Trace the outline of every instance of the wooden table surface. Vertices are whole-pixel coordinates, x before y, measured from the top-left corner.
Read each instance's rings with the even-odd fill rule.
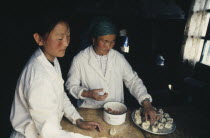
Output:
[[[102,109],[91,109],[79,108],[78,111],[83,118],[88,121],[94,121],[99,122],[102,126],[104,130],[101,132],[100,132],[96,130],[87,130],[81,129],[74,125],[72,125],[72,123],[65,118],[62,119],[61,124],[61,125],[63,129],[68,131],[82,134],[87,136],[91,136],[94,138],[182,138],[183,136],[182,132],[181,132],[176,129],[173,133],[165,135],[158,135],[152,134],[142,130],[134,124],[131,118],[131,112],[132,112],[129,108],[126,116],[126,120],[124,124],[116,126],[110,125],[103,121],[103,113]],[[118,132],[113,136],[112,137],[109,133],[109,132],[111,128],[116,128],[114,129]]]
[[[87,136],[91,136],[94,138],[144,138],[144,136],[139,128],[132,122],[131,117],[131,112],[129,109],[126,115],[126,120],[124,124],[115,126],[107,124],[103,119],[103,113],[102,109],[87,109],[81,108],[77,110],[83,118],[88,121],[94,121],[99,122],[102,126],[104,130],[101,132],[100,132],[96,130],[89,130],[91,131],[81,129],[74,125],[72,125],[72,123],[65,118],[61,121],[61,125],[63,129],[69,131],[82,134]],[[109,132],[111,128],[115,128],[115,129],[117,133],[113,136],[110,135]]]

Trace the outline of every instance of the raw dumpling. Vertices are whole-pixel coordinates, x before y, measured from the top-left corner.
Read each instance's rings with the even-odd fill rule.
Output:
[[[172,124],[173,123],[173,119],[171,118],[166,118],[167,122]]]
[[[163,114],[164,113],[162,109],[159,109],[158,112],[159,114]]]
[[[167,118],[171,117],[170,116],[168,113],[164,113],[164,117]]]
[[[165,123],[166,121],[166,119],[165,118],[161,118],[160,121],[161,123]]]
[[[170,129],[172,128],[172,124],[170,123],[165,123],[165,128]]]
[[[134,117],[137,124],[141,124],[142,122],[142,120],[140,114],[140,110],[136,110],[135,115]]]
[[[154,125],[152,127],[152,131],[156,133],[157,131],[158,133],[158,127]]]
[[[135,120],[137,124],[141,124],[142,123],[141,116],[135,116]]]
[[[148,121],[144,121],[146,122],[143,122],[141,126],[142,126],[143,129],[148,129],[150,126],[150,122]]]
[[[135,115],[140,115],[140,109],[139,109],[135,111]]]
[[[164,128],[164,124],[162,123],[158,123],[158,125],[157,125],[159,129],[163,129]]]

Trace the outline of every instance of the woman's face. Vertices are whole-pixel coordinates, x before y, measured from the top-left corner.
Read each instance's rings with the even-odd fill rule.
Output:
[[[107,55],[109,53],[110,49],[111,49],[113,48],[115,44],[116,36],[115,34],[110,34],[112,35],[107,35],[96,37],[98,38],[93,38],[94,52],[95,50],[96,54],[101,55]]]
[[[63,22],[59,22],[54,28],[48,35],[46,38],[42,39],[43,43],[43,51],[48,60],[53,61],[55,57],[63,57],[65,54],[66,49],[68,46],[70,42],[70,29],[67,23]]]

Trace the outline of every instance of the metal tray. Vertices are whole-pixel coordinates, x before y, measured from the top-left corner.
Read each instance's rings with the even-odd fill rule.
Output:
[[[141,129],[145,131],[153,134],[162,135],[170,134],[170,133],[174,132],[174,131],[176,128],[175,122],[173,120],[172,128],[170,129],[164,128],[160,130],[157,131],[159,132],[153,132],[150,128],[146,129],[144,129],[140,126],[142,125],[140,125],[135,122],[135,117],[134,119],[135,111],[137,110],[134,110],[131,115],[131,117],[134,123]]]

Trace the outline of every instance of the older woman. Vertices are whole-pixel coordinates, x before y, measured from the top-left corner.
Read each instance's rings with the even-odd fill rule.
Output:
[[[72,64],[68,73],[67,81],[65,85],[67,89],[78,101],[77,103],[79,107],[84,108],[99,108],[103,107],[104,103],[111,101],[115,101],[123,103],[124,99],[123,82],[124,82],[126,86],[134,97],[138,100],[139,104],[144,106],[146,118],[150,117],[152,124],[156,119],[156,113],[153,108],[151,104],[152,98],[147,92],[146,88],[141,80],[135,71],[133,71],[130,65],[124,57],[124,56],[112,48],[114,47],[117,33],[115,25],[106,17],[97,17],[91,25],[91,29],[92,45],[83,50],[74,57]]]

